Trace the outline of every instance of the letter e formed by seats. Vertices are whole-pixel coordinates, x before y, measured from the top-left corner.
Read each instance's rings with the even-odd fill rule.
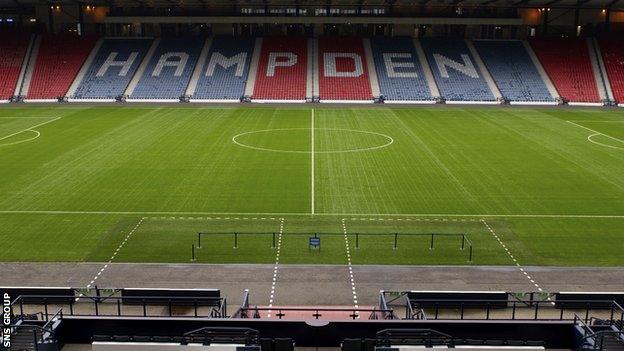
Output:
[[[266,75],[268,77],[272,77],[275,75],[275,71],[276,67],[291,67],[297,64],[298,59],[297,55],[291,52],[270,52],[269,55],[267,68]],[[285,60],[282,59],[285,58]]]
[[[361,76],[364,72],[363,67],[362,60],[361,56],[355,53],[348,53],[326,52],[324,55],[324,75],[327,77],[350,77],[352,78]],[[336,62],[338,58],[344,58],[353,60],[354,65],[354,69],[351,71],[338,71],[337,67]]]
[[[383,58],[386,71],[388,78],[417,78],[418,76],[417,72],[413,71],[415,68],[415,64],[410,60],[412,60],[412,53],[383,53]],[[397,71],[398,68],[409,68],[413,70],[411,71]],[[393,61],[393,59],[409,59],[410,61]]]

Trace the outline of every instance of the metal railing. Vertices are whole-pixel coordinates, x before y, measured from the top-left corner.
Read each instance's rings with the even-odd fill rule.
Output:
[[[355,320],[367,315],[367,319],[380,319],[378,315],[385,316],[393,313],[393,310],[387,309],[388,310],[373,308],[316,308],[312,307],[308,308],[301,307],[247,307],[245,308],[241,308],[241,318],[261,318],[261,312],[269,312],[278,319],[284,319],[285,317],[289,317],[289,314],[294,315],[294,319],[300,318],[303,319],[320,319],[325,316],[332,319],[332,314],[350,313],[346,316],[351,319]]]
[[[422,309],[427,312],[427,319],[440,320],[574,320],[579,313],[583,314],[586,322],[600,311],[613,323],[624,324],[624,310],[616,301],[593,300],[539,301],[533,301],[529,304],[524,301],[515,301],[452,299],[421,299],[417,300],[410,300],[409,305],[414,309]],[[505,307],[500,307],[502,303]]]
[[[66,296],[48,295],[21,295],[10,304],[12,315],[23,316],[36,313],[41,315],[42,320],[49,322],[52,318],[60,316],[89,316],[162,317],[227,318],[227,300],[223,298],[193,297],[176,297],[135,296],[131,297],[125,296],[83,296],[75,298]],[[58,312],[51,314],[50,308],[61,308]],[[64,298],[67,302],[58,302]]]

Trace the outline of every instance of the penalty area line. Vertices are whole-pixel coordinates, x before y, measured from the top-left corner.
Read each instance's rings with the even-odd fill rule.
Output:
[[[0,141],[2,141],[19,134],[29,131],[34,131],[33,129],[37,128],[42,126],[56,121],[62,118],[63,117],[58,117],[53,119],[30,127],[14,133],[1,137],[0,136]]]

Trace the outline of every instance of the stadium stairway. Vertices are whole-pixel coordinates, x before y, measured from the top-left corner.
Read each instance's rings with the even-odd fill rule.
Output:
[[[184,95],[199,57],[203,42],[190,38],[163,38],[158,44],[151,57],[146,56],[147,63],[144,70],[138,80],[137,84],[132,91],[127,91],[129,98],[141,100],[178,100]]]
[[[585,38],[570,38],[568,39],[534,39],[529,42],[533,49],[556,88],[559,94],[562,98],[571,102],[582,103],[596,103],[600,102],[600,98],[591,62],[587,44]]]
[[[611,37],[606,37],[598,39],[603,60],[614,99],[620,103],[624,103],[624,45],[622,45],[621,38]]]
[[[28,87],[24,89],[26,98],[30,100],[44,100],[55,99],[65,95],[95,44],[98,38],[92,37],[79,37],[71,35],[61,35],[55,36],[49,35],[43,37],[37,53],[33,52],[36,57],[34,68]]]
[[[306,98],[308,71],[308,40],[304,38],[275,38],[269,37],[262,40],[261,48],[253,93],[252,97],[256,100],[297,100],[304,101]]]
[[[74,99],[99,100],[97,99],[113,100],[121,96],[125,91],[152,43],[152,39],[107,38],[103,40],[102,44],[82,79],[79,83],[73,97]]]
[[[193,100],[234,101],[239,101],[244,94],[248,76],[250,70],[250,66],[255,40],[254,38],[239,38],[220,36],[213,38],[205,62],[197,62],[201,69],[201,73],[194,91],[186,91],[191,95]]]
[[[10,100],[16,92],[16,88],[19,84],[20,78],[23,74],[22,68],[30,42],[30,36],[19,32],[9,31],[0,31],[0,36],[3,40],[0,40],[0,100]]]
[[[421,41],[421,43],[438,86],[441,95],[449,102],[462,102],[466,103],[477,102],[496,102],[495,94],[489,85],[484,76],[487,72],[482,72],[474,56],[466,43],[463,39],[434,39],[426,38]]]
[[[372,102],[373,96],[369,76],[369,72],[362,39],[360,38],[338,37],[323,37],[318,40],[319,80],[319,94],[321,101],[363,101]]]
[[[521,41],[477,40],[474,44],[488,69],[504,97],[512,102],[549,102],[553,103],[555,99],[550,93],[538,70],[532,61],[525,47]]]
[[[404,101],[416,102],[423,101],[433,101],[433,97],[431,92],[412,39],[407,37],[374,37],[371,41],[373,56],[381,94],[387,102]]]

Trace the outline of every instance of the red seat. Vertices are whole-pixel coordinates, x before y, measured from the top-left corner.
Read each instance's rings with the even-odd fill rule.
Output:
[[[27,96],[30,99],[54,99],[60,96],[64,96],[73,82],[87,57],[93,48],[97,39],[93,37],[80,38],[75,36],[64,35],[62,36],[45,36],[42,40],[39,50],[35,67]]]
[[[29,35],[19,33],[11,31],[6,32],[0,32],[0,60],[0,100],[9,100],[14,94],[21,68],[27,49],[29,41]]]
[[[349,38],[325,37],[319,39],[319,87],[321,100],[369,100],[373,99],[369,78],[365,54],[364,53],[362,38]],[[324,62],[324,57],[326,53],[338,53],[355,54],[360,57],[362,68],[361,74],[356,77],[344,77],[328,76],[328,72],[325,72],[326,65],[331,63]],[[355,72],[354,60],[349,58],[337,58],[335,61],[335,71],[339,73],[342,72]]]
[[[306,96],[307,64],[307,39],[301,38],[271,37],[263,39],[261,53],[258,65],[258,69],[254,89],[253,98],[258,99],[283,100],[304,100]],[[274,59],[278,64],[273,67],[269,67],[270,55],[272,53],[277,54]],[[291,53],[297,58],[285,56]]]
[[[582,38],[568,38],[564,39],[556,38],[547,38],[543,39],[535,39],[530,42],[535,52],[556,88],[560,96],[572,102],[599,102],[600,98],[598,92],[589,54],[586,39]]]
[[[601,38],[599,42],[604,62],[609,80],[615,100],[621,103],[624,103],[624,46],[621,38]]]

